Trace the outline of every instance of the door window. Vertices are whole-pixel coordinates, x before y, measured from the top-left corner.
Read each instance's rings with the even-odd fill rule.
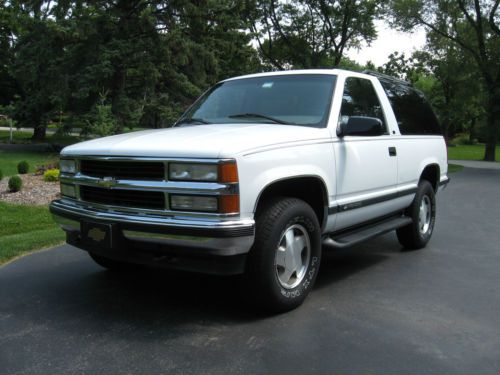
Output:
[[[370,80],[353,77],[348,77],[345,82],[340,115],[340,122],[345,124],[351,116],[373,117],[381,120],[387,133],[387,128],[384,113],[380,102],[373,86]]]

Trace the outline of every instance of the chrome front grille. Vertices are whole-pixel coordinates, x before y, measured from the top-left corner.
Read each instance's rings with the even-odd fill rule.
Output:
[[[86,160],[84,159],[80,161],[80,171],[83,175],[100,178],[109,177],[116,179],[135,180],[147,180],[160,181],[165,179],[165,164],[162,162],[140,161],[120,161],[98,160]]]
[[[167,217],[174,215],[209,218],[220,218],[233,217],[238,214],[228,213],[196,212],[172,210],[169,205],[169,197],[173,194],[178,194],[212,196],[235,195],[239,194],[239,185],[235,183],[173,181],[168,179],[168,167],[170,163],[220,163],[224,159],[152,158],[148,157],[96,156],[71,157],[77,162],[76,173],[61,173],[61,183],[75,187],[76,197],[63,196],[63,199],[69,200],[73,204],[80,205],[104,212],[125,212],[138,215],[163,215]]]

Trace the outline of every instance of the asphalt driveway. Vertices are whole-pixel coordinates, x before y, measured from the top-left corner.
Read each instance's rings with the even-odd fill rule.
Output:
[[[349,250],[325,255],[316,287],[301,308],[287,314],[265,317],[248,310],[242,302],[245,297],[237,278],[212,277],[178,273],[142,272],[125,277],[112,275],[94,264],[83,251],[65,246],[27,256],[0,268],[0,374],[39,374],[110,373],[153,374],[157,373],[294,374],[308,373],[333,374],[500,374],[500,171],[467,168],[452,176],[452,181],[446,191],[438,197],[438,218],[434,236],[426,250],[402,253],[393,233]]]

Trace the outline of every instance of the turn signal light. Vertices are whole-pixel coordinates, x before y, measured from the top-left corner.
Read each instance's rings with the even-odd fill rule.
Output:
[[[234,213],[238,213],[240,209],[239,204],[239,195],[223,195],[219,197],[219,213],[230,214]]]
[[[224,183],[237,183],[238,181],[238,177],[237,166],[236,164],[233,160],[232,162],[228,162],[219,164],[219,168],[218,172],[219,182]]]

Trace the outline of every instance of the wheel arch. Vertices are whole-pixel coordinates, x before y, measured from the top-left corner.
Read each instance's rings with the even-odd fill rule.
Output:
[[[257,198],[254,208],[254,214],[258,212],[266,201],[273,197],[281,196],[286,197],[294,197],[302,200],[310,205],[316,214],[322,230],[326,224],[328,216],[328,194],[325,182],[320,176],[314,175],[301,175],[288,177],[273,181],[266,185],[260,192]]]
[[[420,175],[419,182],[424,179],[430,182],[435,192],[437,192],[439,186],[440,176],[440,168],[439,164],[435,163],[433,163],[425,166],[425,167]]]

